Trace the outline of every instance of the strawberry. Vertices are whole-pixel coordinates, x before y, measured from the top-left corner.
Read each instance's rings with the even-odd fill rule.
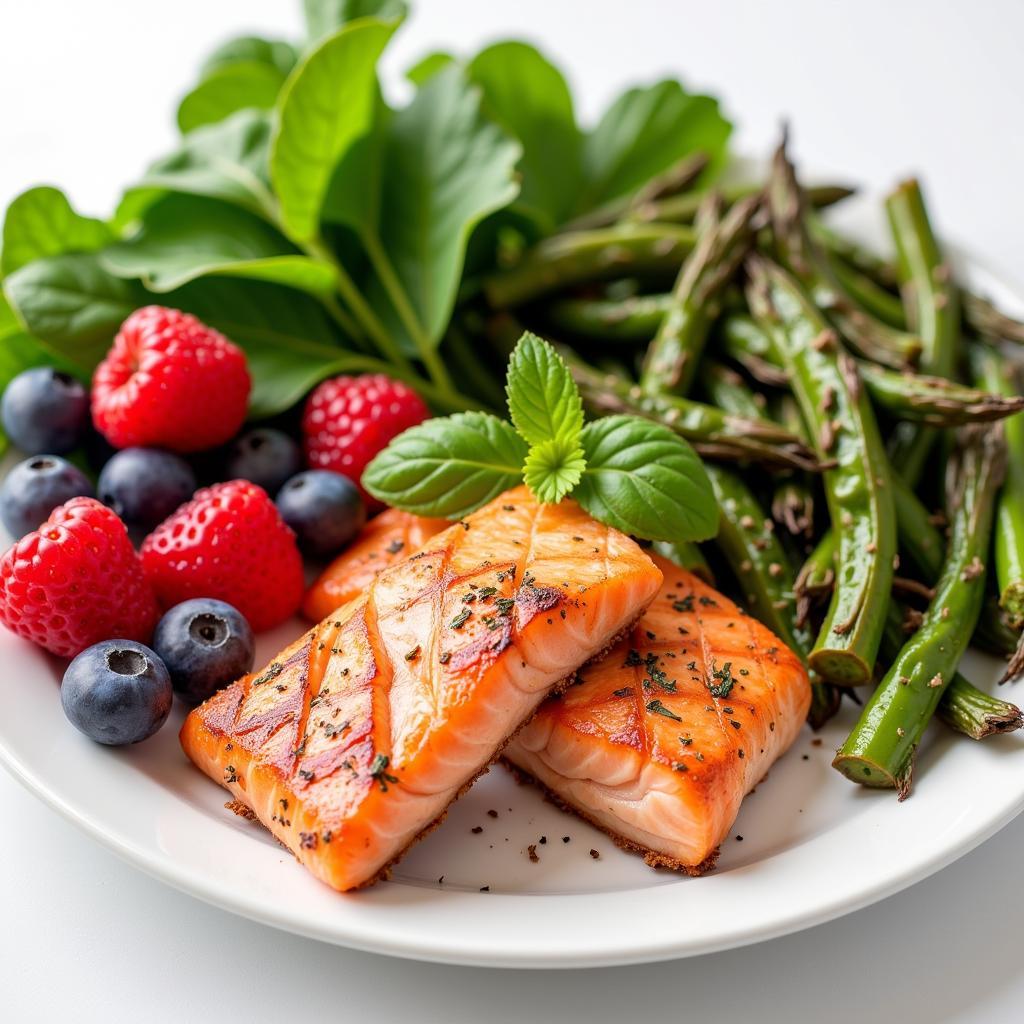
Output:
[[[76,497],[55,509],[44,524],[15,543],[0,559],[0,621],[10,629],[58,656],[71,658],[95,643],[110,639],[135,640],[148,643],[158,617],[157,602],[122,522],[115,513],[93,498]]]
[[[294,614],[302,598],[304,580],[302,562],[293,531],[283,522],[274,504],[261,487],[244,480],[234,480],[202,489],[157,527],[145,540],[140,551],[144,569],[164,609],[192,598],[214,598],[235,606],[247,619],[255,632],[271,628]]]
[[[189,314],[157,305],[138,309],[125,320],[109,353],[94,372],[91,403],[94,426],[115,447],[159,447],[179,452],[203,451],[230,440],[244,422],[251,382],[244,354],[230,341]]]
[[[358,485],[366,465],[397,435],[428,418],[429,410],[417,394],[405,384],[380,374],[355,377],[340,376],[324,381],[310,394],[305,406],[302,425],[306,458],[310,468],[334,470],[346,476]],[[371,508],[380,506],[363,491],[363,496]]]

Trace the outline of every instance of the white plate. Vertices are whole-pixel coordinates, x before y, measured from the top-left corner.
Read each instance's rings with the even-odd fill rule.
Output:
[[[58,685],[63,665],[0,630],[0,762],[50,805],[134,865],[201,899],[267,924],[341,945],[409,958],[485,966],[570,967],[624,964],[694,955],[755,942],[829,920],[889,895],[948,864],[1000,829],[1024,808],[1024,739],[1020,733],[975,743],[938,728],[919,760],[918,779],[911,799],[899,805],[892,794],[853,787],[828,766],[853,718],[852,706],[816,740],[808,729],[743,806],[715,873],[698,880],[650,870],[637,857],[618,851],[604,835],[544,802],[532,788],[517,786],[502,768],[495,768],[453,807],[446,823],[403,859],[391,881],[361,893],[340,896],[311,878],[266,832],[225,810],[226,793],[189,765],[176,742],[181,707],[158,737],[136,748],[114,750],[96,746],[72,729],[61,714]],[[970,654],[964,668],[979,685],[995,681],[999,668],[993,660]],[[972,262],[975,285],[1020,308],[1007,288]],[[262,639],[260,655],[266,661],[300,629],[294,625]],[[852,226],[870,229],[874,218],[861,215]],[[536,843],[537,864],[526,854]]]

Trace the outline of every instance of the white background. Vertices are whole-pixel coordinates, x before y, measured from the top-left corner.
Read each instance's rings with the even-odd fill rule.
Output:
[[[189,1021],[219,1014],[236,1020],[517,1021],[601,1024],[663,1016],[698,1020],[976,1022],[1019,1020],[1024,992],[1024,959],[1019,924],[1024,908],[1020,879],[1024,821],[1017,822],[959,863],[887,902],[831,924],[753,948],[670,964],[587,972],[511,973],[410,964],[319,945],[243,921],[164,888],[91,843],[2,775],[0,790],[0,1021]],[[923,175],[941,231],[973,247],[1018,282],[1022,202],[1024,74],[1024,5],[1016,1],[743,0],[585,0],[423,0],[396,42],[386,65],[395,77],[422,52],[438,47],[464,52],[491,38],[527,36],[538,42],[568,71],[586,117],[626,82],[671,74],[721,95],[738,126],[737,146],[748,152],[765,152],[784,117],[792,124],[796,153],[805,164],[881,190],[909,172]],[[218,40],[246,29],[297,35],[297,0],[0,0],[0,204],[36,182],[60,184],[85,213],[106,215],[121,188],[173,142],[175,100],[192,84],[198,59]]]

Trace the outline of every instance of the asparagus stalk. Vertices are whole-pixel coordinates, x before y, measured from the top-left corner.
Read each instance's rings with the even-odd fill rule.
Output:
[[[729,563],[742,589],[747,605],[759,619],[806,662],[814,640],[813,634],[797,621],[793,571],[786,554],[775,533],[771,520],[766,517],[754,495],[738,475],[711,463],[706,468],[722,512],[716,543]],[[836,688],[822,682],[812,674],[812,701],[808,719],[817,730],[838,710],[840,695]]]
[[[719,313],[721,293],[732,278],[752,242],[754,218],[761,206],[761,195],[749,196],[739,201],[723,216],[720,196],[712,194],[697,221],[698,243],[681,267],[672,294],[672,302],[647,352],[640,380],[641,386],[648,391],[684,395],[688,392],[711,325]]]
[[[741,375],[732,369],[705,357],[701,362],[698,373],[701,388],[712,404],[730,414],[751,419],[762,419],[766,417],[767,402],[764,396],[751,390]]]
[[[709,161],[706,154],[697,152],[686,156],[660,174],[655,176],[633,193],[619,197],[571,221],[563,227],[562,231],[586,230],[610,226],[621,219],[632,219],[640,211],[659,201],[681,193],[692,185],[708,166]]]
[[[551,236],[526,253],[519,263],[488,278],[484,284],[485,295],[493,308],[503,309],[515,307],[576,284],[633,275],[661,277],[674,275],[685,257],[693,250],[697,235],[692,227],[680,225],[650,224],[626,224],[599,230],[572,232]]]
[[[795,170],[786,153],[786,142],[784,138],[773,158],[768,191],[768,204],[772,223],[774,243],[780,260],[812,295],[817,305],[849,344],[864,357],[895,368],[913,364],[922,347],[918,337],[892,327],[861,309],[843,289],[832,270],[825,253],[812,238],[806,222],[806,200],[796,178]]]
[[[638,295],[624,300],[577,298],[558,299],[546,305],[541,312],[544,320],[556,332],[588,339],[598,339],[616,342],[648,342],[653,338],[672,305],[672,294]]]
[[[967,645],[983,604],[985,567],[996,496],[1005,471],[1006,448],[1001,425],[961,427],[947,470],[947,511],[951,526],[949,552],[934,595],[919,629],[904,646],[863,711],[853,731],[836,755],[833,766],[853,781],[869,786],[896,789],[902,801],[910,792],[915,752]]]
[[[813,452],[801,441],[772,421],[733,416],[711,406],[675,396],[648,393],[618,376],[601,374],[580,361],[573,353],[566,351],[564,355],[578,386],[585,405],[595,414],[602,415],[616,413],[637,415],[663,423],[691,442],[703,456],[727,460],[747,460],[814,471],[819,467]]]
[[[974,739],[982,739],[988,736],[1021,728],[1024,723],[1021,711],[1017,706],[981,691],[958,671],[943,693],[935,715],[951,728]],[[903,623],[903,611],[898,602],[892,602],[887,611],[887,621],[880,652],[889,664],[897,659],[906,639]]]
[[[652,545],[655,552],[682,568],[692,573],[710,585],[715,585],[714,575],[699,545],[691,541],[673,542],[656,541]]]
[[[875,420],[852,358],[842,349],[839,339],[794,278],[781,268],[760,257],[750,257],[747,264],[750,280],[747,295],[756,320],[770,339],[778,361],[784,365],[822,463],[830,463],[823,476],[831,518],[838,535],[836,581],[830,607],[808,662],[825,680],[846,686],[870,683],[883,623],[876,610],[888,602],[896,550],[896,530],[889,469]]]
[[[663,223],[691,223],[695,220],[701,204],[707,196],[707,190],[686,193],[670,198],[641,205],[632,211],[631,218],[640,221],[655,221]],[[821,209],[831,206],[854,194],[854,189],[838,185],[809,186],[805,191],[808,203],[814,208]],[[747,197],[763,192],[764,184],[745,183],[719,186],[716,190],[720,192],[728,206]]]

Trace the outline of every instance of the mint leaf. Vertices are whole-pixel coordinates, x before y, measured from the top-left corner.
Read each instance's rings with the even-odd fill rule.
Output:
[[[586,466],[582,449],[576,439],[554,438],[531,447],[524,465],[524,481],[539,502],[546,503],[556,503],[573,490],[579,482]]]
[[[477,411],[429,420],[402,433],[374,458],[363,474],[362,483],[368,492],[384,503],[421,515],[460,519],[522,481],[522,466],[527,453],[527,446],[508,422]]]
[[[512,421],[520,435],[533,446],[554,439],[563,439],[575,443],[583,427],[582,403],[575,383],[567,366],[551,345],[530,332],[524,332],[510,358],[506,388]]]
[[[442,51],[433,51],[422,58],[405,71],[405,78],[414,85],[420,87],[436,74],[456,62],[455,58],[449,53]]]
[[[587,465],[573,496],[593,517],[624,532],[642,539],[672,541],[709,539],[717,533],[719,512],[709,479],[699,458],[687,442],[665,426],[635,417],[615,415],[590,423],[582,430],[581,441]]]
[[[241,36],[229,40],[219,45],[203,62],[200,70],[201,76],[205,77],[218,68],[239,62],[259,62],[276,68],[286,76],[293,68],[298,58],[295,47],[286,41],[269,39],[253,36]]]
[[[63,193],[55,188],[42,186],[29,189],[16,197],[9,205],[4,219],[2,253],[0,257],[0,273],[7,275],[38,258],[77,252],[92,252],[104,246],[112,237],[110,229],[101,221],[78,214]]]

